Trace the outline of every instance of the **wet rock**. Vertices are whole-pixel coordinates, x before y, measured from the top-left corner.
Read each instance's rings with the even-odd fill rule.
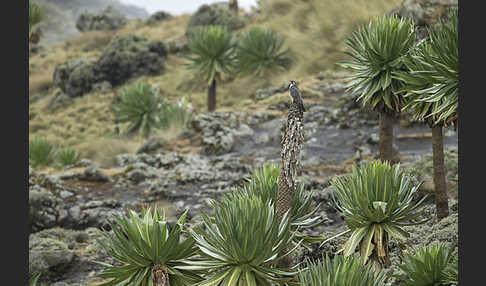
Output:
[[[187,26],[186,31],[186,35],[188,35],[195,29],[200,26],[217,25],[227,27],[231,31],[235,30],[244,26],[244,22],[243,19],[233,14],[228,8],[227,3],[214,3],[216,4],[207,5],[205,4],[200,6],[196,12],[192,15]]]
[[[79,17],[76,22],[76,28],[81,32],[96,30],[115,30],[120,28],[127,24],[127,18],[111,5],[110,5],[98,13],[92,13],[88,12],[82,13]]]

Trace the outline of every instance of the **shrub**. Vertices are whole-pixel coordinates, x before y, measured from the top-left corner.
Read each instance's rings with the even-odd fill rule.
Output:
[[[53,163],[55,159],[56,154],[56,150],[55,145],[51,143],[44,137],[37,136],[29,141],[29,162],[34,168],[47,166]]]
[[[420,286],[433,285],[444,286],[453,284],[457,286],[458,280],[458,265],[457,254],[453,256],[453,248],[448,248],[443,244],[438,244],[434,245],[417,248],[413,253],[406,255],[403,265],[398,265],[404,273],[403,275],[394,275],[402,281],[404,286]]]
[[[289,68],[291,61],[289,49],[284,49],[284,39],[280,37],[271,30],[270,29],[266,31],[258,26],[250,30],[239,38],[239,42],[237,46],[237,57],[240,70],[245,73],[250,73],[261,74],[270,69],[276,68],[287,69]]]
[[[80,159],[80,154],[74,149],[67,147],[61,149],[57,151],[56,156],[56,160],[58,164],[58,165],[62,167],[76,164]]]
[[[190,111],[190,107],[188,102],[183,97],[177,104],[173,104],[167,103],[163,104],[163,108],[161,116],[160,121],[159,127],[163,129],[167,129],[173,126],[184,126],[191,120],[192,114]]]
[[[187,211],[180,217],[175,226],[169,227],[165,217],[160,217],[156,209],[152,213],[150,209],[144,210],[141,218],[133,211],[129,209],[129,216],[121,217],[114,215],[114,220],[108,222],[114,232],[103,231],[104,240],[97,240],[107,253],[124,265],[116,266],[100,262],[96,262],[106,268],[98,277],[114,279],[101,285],[117,285],[122,282],[132,285],[153,285],[152,280],[168,279],[171,286],[184,285],[190,285],[200,281],[200,277],[195,271],[182,269],[189,262],[188,258],[196,253],[197,248],[192,237],[188,237],[184,241],[180,241],[181,235],[184,231],[184,226]]]
[[[39,278],[40,277],[40,273],[32,276],[31,277],[29,280],[29,286],[36,286]]]
[[[35,3],[29,0],[29,42],[34,31],[34,27],[41,22],[46,18],[46,14],[44,9],[42,7]]]
[[[400,169],[400,164],[392,166],[387,162],[383,163],[378,160],[364,163],[360,168],[354,166],[351,174],[341,177],[336,177],[330,182],[336,191],[332,193],[335,206],[345,216],[345,221],[352,233],[343,249],[345,257],[355,253],[355,248],[359,245],[359,252],[365,265],[370,255],[376,263],[389,265],[389,238],[394,238],[399,240],[404,240],[411,235],[404,230],[403,226],[419,224],[426,221],[417,221],[424,211],[417,211],[424,203],[428,196],[424,196],[419,202],[413,201],[414,195],[419,189],[420,185],[413,185],[411,177],[405,175]]]
[[[381,270],[376,273],[372,265],[363,266],[360,259],[356,255],[345,257],[342,255],[336,255],[331,263],[331,259],[327,256],[319,262],[307,261],[307,267],[299,272],[298,279],[301,286],[338,286],[349,285],[372,286],[385,286],[386,273]]]
[[[120,101],[112,105],[112,111],[115,115],[115,121],[121,123],[130,122],[129,131],[131,133],[138,131],[141,136],[148,137],[155,128],[167,128],[174,122],[179,122],[187,120],[187,112],[180,106],[174,106],[159,98],[159,90],[155,87],[146,83],[137,83],[126,88],[121,92]]]
[[[289,246],[294,234],[290,231],[288,218],[286,214],[280,224],[272,202],[265,203],[260,197],[241,196],[231,200],[225,200],[213,203],[215,214],[211,219],[203,213],[203,227],[199,226],[190,231],[200,249],[203,256],[202,260],[193,263],[197,270],[209,270],[208,279],[199,285],[270,285],[271,281],[279,283],[289,281],[294,273],[271,267],[270,265],[283,257],[278,255]]]

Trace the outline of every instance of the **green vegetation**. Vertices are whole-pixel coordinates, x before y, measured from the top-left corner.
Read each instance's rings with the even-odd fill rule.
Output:
[[[32,42],[37,42],[33,40],[33,35],[35,32],[35,27],[41,22],[46,19],[46,15],[44,9],[40,6],[34,2],[30,1],[29,2],[29,43]]]
[[[130,122],[129,133],[133,133],[137,132],[144,137],[148,137],[155,128],[160,128],[167,129],[173,124],[180,125],[184,125],[190,117],[184,108],[184,104],[172,105],[163,100],[159,95],[159,91],[155,86],[142,82],[136,83],[122,90],[120,97],[120,101],[113,104],[112,111],[115,116],[115,121],[121,123]]]
[[[418,201],[413,201],[414,194],[418,191],[420,185],[412,185],[412,179],[404,174],[400,169],[399,164],[392,166],[388,162],[372,161],[366,163],[359,167],[354,166],[352,174],[341,177],[335,177],[331,183],[334,188],[333,199],[337,209],[344,215],[346,223],[352,232],[351,236],[344,246],[343,251],[345,256],[353,255],[357,246],[364,265],[370,256],[377,266],[390,265],[389,256],[389,238],[396,238],[399,242],[410,236],[403,227],[422,223],[426,221],[417,221],[424,211],[417,211],[427,199],[427,195]]]
[[[209,218],[206,214],[202,214],[204,228],[200,226],[190,231],[202,253],[203,259],[194,263],[194,269],[209,271],[207,280],[198,285],[268,285],[272,282],[282,283],[290,280],[295,273],[271,267],[271,264],[282,258],[279,254],[290,245],[294,234],[290,230],[290,226],[287,214],[280,224],[272,202],[265,203],[260,197],[239,196],[233,200],[224,200],[213,203],[215,214],[213,218]]]
[[[56,157],[56,149],[55,145],[49,142],[45,137],[37,136],[29,141],[29,164],[31,164],[33,168],[41,167],[45,167],[52,164]]]
[[[368,26],[363,26],[356,30],[346,42],[351,52],[346,52],[353,60],[341,63],[341,66],[354,72],[347,91],[360,94],[357,99],[367,106],[380,113],[380,159],[392,162],[393,158],[393,120],[392,115],[400,111],[404,103],[402,95],[398,91],[404,86],[403,82],[392,77],[393,72],[405,70],[404,57],[415,44],[416,37],[411,20],[402,20],[395,16],[384,15],[369,22]]]
[[[438,26],[428,30],[430,37],[413,49],[405,62],[408,70],[395,73],[394,78],[403,82],[405,86],[399,92],[405,93],[407,103],[402,109],[412,109],[415,116],[428,122],[432,129],[432,141],[434,164],[434,174],[435,196],[438,220],[446,217],[449,213],[444,164],[443,137],[443,127],[452,124],[457,127],[458,115],[459,84],[458,55],[458,15],[457,10],[453,10],[448,16],[446,20],[441,20]]]
[[[304,191],[304,184],[299,183],[293,193],[292,206],[289,218],[291,230],[295,232],[294,243],[297,243],[303,239],[306,246],[310,243],[322,240],[323,237],[307,235],[301,232],[303,229],[317,226],[325,221],[321,216],[316,215],[319,210],[320,205],[315,205],[312,198],[312,193]],[[253,173],[252,178],[241,187],[237,187],[230,193],[223,196],[221,200],[229,201],[237,199],[244,196],[249,197],[259,197],[265,204],[270,203],[275,206],[277,196],[278,184],[278,178],[280,174],[280,166],[272,163],[268,163],[259,168],[256,168]]]
[[[112,285],[118,285],[123,282],[132,285],[160,285],[153,282],[165,279],[170,280],[170,285],[174,286],[183,285],[190,285],[201,281],[201,277],[196,272],[183,269],[189,262],[188,258],[196,253],[197,249],[194,243],[194,239],[190,236],[181,242],[181,235],[185,233],[184,227],[187,211],[180,217],[175,226],[170,228],[164,216],[160,217],[156,209],[152,213],[150,209],[143,210],[141,219],[134,211],[129,210],[129,216],[121,217],[114,215],[114,220],[108,222],[114,232],[103,231],[104,240],[97,240],[107,253],[124,265],[115,266],[99,262],[97,263],[107,268],[98,276],[105,278],[115,278],[111,281],[101,284],[105,286]]]
[[[75,149],[68,147],[64,147],[66,148],[59,149],[56,153],[56,158],[57,164],[61,167],[73,165],[80,161],[80,155]]]
[[[187,56],[186,58],[190,63],[185,66],[196,71],[196,73],[204,77],[208,84],[208,112],[214,111],[216,107],[216,81],[221,79],[221,75],[232,75],[235,71],[235,42],[232,34],[225,27],[217,26],[205,26],[194,29],[189,35],[189,48],[193,56]]]
[[[330,258],[327,256],[323,258],[320,262],[307,261],[307,267],[301,270],[298,275],[300,285],[305,286],[336,286],[349,285],[372,286],[385,286],[386,275],[383,270],[376,271],[371,264],[363,266],[359,257],[355,255],[346,257],[342,255],[336,255],[331,262]]]
[[[29,280],[29,286],[36,286],[37,284],[37,282],[40,276],[40,274],[36,274],[38,275],[32,275],[30,279]]]
[[[453,285],[457,285],[458,281],[458,265],[457,254],[453,255],[453,248],[448,248],[443,244],[438,244],[418,248],[413,253],[406,255],[405,259],[403,264],[399,265],[400,269],[405,273],[401,275],[396,275],[403,283],[399,285],[408,286],[415,286],[436,285],[440,286]]]
[[[266,31],[263,29],[258,27],[254,27],[239,37],[237,48],[237,57],[240,71],[246,73],[252,73],[260,75],[274,68],[280,68],[284,70],[289,68],[291,61],[289,49],[284,49],[284,39],[276,34],[270,28]]]

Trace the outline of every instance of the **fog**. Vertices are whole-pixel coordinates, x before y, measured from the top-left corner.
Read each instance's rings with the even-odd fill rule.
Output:
[[[174,15],[177,15],[185,13],[190,13],[195,12],[200,5],[205,4],[209,4],[217,2],[227,2],[220,0],[118,0],[123,3],[136,5],[140,7],[145,8],[149,13],[153,13],[162,10],[168,12]],[[239,7],[244,9],[249,10],[251,6],[256,6],[257,0],[238,0]]]

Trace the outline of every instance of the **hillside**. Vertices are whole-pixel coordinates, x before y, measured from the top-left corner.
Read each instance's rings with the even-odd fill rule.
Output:
[[[43,51],[30,57],[29,62],[29,138],[39,135],[45,136],[52,142],[60,146],[70,146],[79,150],[84,157],[108,163],[115,153],[133,151],[140,143],[139,139],[124,140],[111,136],[114,126],[109,107],[114,93],[103,94],[94,92],[78,98],[64,100],[59,89],[53,83],[53,74],[57,65],[77,59],[97,58],[115,35],[133,34],[145,37],[150,40],[160,40],[167,44],[184,42],[184,34],[191,15],[182,15],[151,25],[142,20],[133,19],[124,27],[117,31],[97,31],[85,32],[48,47]],[[254,26],[270,28],[285,38],[285,44],[293,53],[294,63],[288,71],[271,73],[264,77],[250,76],[229,79],[218,86],[218,110],[254,111],[256,106],[253,98],[257,89],[280,86],[292,78],[301,82],[302,89],[306,90],[306,82],[323,72],[332,74],[337,71],[336,61],[344,58],[344,39],[357,25],[365,22],[372,17],[389,11],[398,7],[400,1],[377,0],[343,1],[299,1],[273,0],[263,1],[259,11],[254,11],[247,15],[240,11],[241,16],[246,19],[246,25],[235,33],[241,33]],[[175,102],[184,96],[194,106],[196,113],[205,113],[206,91],[203,83],[195,79],[192,72],[184,68],[185,59],[179,54],[171,53],[168,57],[163,74],[134,78],[114,90],[118,90],[131,83],[145,81],[158,86],[166,97]],[[99,151],[109,145],[113,150]],[[62,107],[54,108],[55,104]]]

